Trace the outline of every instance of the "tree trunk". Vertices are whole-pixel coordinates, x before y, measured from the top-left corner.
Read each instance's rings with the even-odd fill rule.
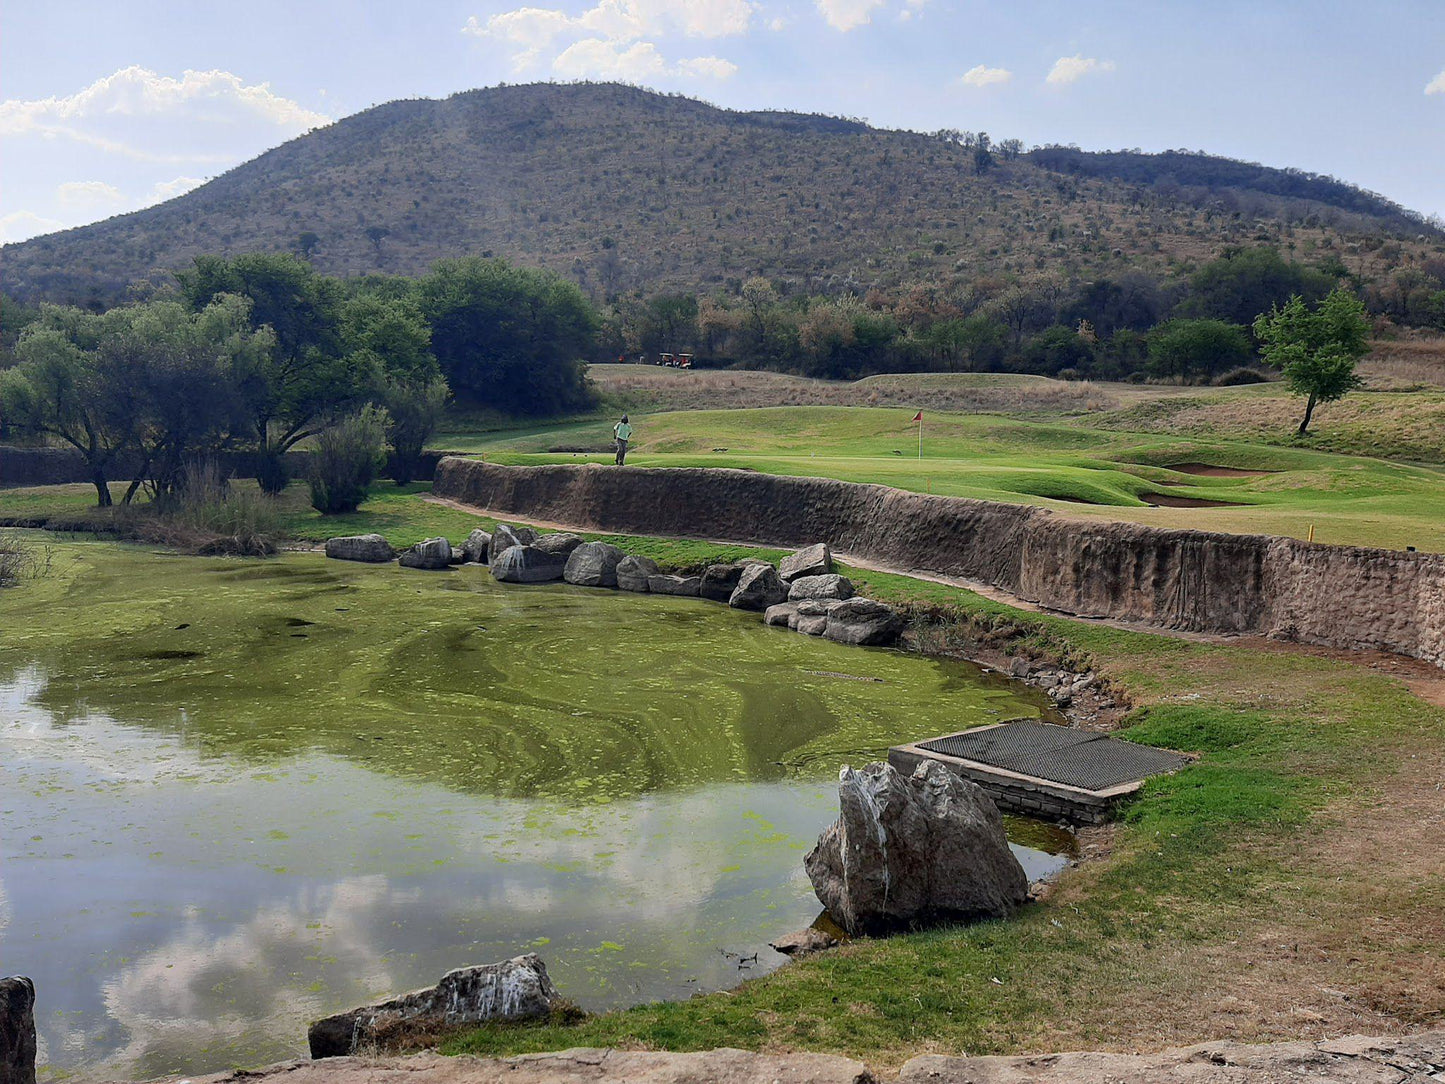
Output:
[[[1305,436],[1315,408],[1317,399],[1315,394],[1311,393],[1308,397],[1306,411],[1297,431],[1297,435],[1301,436]]]
[[[92,467],[92,479],[97,491],[97,502],[99,507],[111,507],[113,503],[104,469],[103,467]]]

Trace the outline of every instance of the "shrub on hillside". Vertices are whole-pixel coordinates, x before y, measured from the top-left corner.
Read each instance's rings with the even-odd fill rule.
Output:
[[[1244,367],[1237,367],[1219,376],[1215,381],[1216,386],[1236,386],[1266,383],[1278,379],[1276,377],[1252,368]]]
[[[384,461],[384,447],[387,416],[385,411],[368,405],[363,410],[344,419],[318,436],[309,469],[312,506],[324,515],[354,512],[366,497],[368,489]]]

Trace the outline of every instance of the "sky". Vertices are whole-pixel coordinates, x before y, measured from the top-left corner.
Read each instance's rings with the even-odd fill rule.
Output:
[[[1193,149],[1338,176],[1421,212],[1445,216],[1445,0],[1207,0],[1020,0],[990,4],[941,0],[253,0],[240,4],[122,0],[9,0],[0,16],[0,241],[12,241],[101,219],[169,199],[286,140],[376,104],[403,97],[440,97],[501,82],[613,79],[695,96],[725,107],[787,109],[864,118],[877,126],[925,131],[954,128],[1093,149]]]

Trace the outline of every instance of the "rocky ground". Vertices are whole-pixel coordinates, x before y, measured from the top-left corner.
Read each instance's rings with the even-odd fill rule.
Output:
[[[897,1075],[877,1076],[861,1062],[831,1055],[755,1053],[729,1049],[684,1053],[580,1049],[502,1059],[451,1058],[430,1054],[401,1058],[340,1058],[282,1063],[260,1071],[239,1071],[170,1084],[316,1084],[601,1084],[888,1084],[1143,1084],[1438,1084],[1445,1081],[1445,1030],[1401,1038],[1351,1036],[1330,1040],[1252,1045],[1218,1042],[1148,1054],[1082,1052],[1004,1057],[921,1056],[906,1062]]]

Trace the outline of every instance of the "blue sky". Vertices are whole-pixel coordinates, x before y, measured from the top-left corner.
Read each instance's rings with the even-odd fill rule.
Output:
[[[167,198],[312,127],[397,97],[438,97],[503,81],[614,77],[739,108],[782,108],[864,117],[876,125],[927,130],[949,127],[1090,148],[1195,149],[1336,175],[1427,213],[1445,215],[1445,0],[1390,2],[1016,2],[984,4],[928,0],[518,0],[509,1],[251,0],[245,4],[12,0],[4,10],[0,55],[0,237],[8,241],[104,218]]]

